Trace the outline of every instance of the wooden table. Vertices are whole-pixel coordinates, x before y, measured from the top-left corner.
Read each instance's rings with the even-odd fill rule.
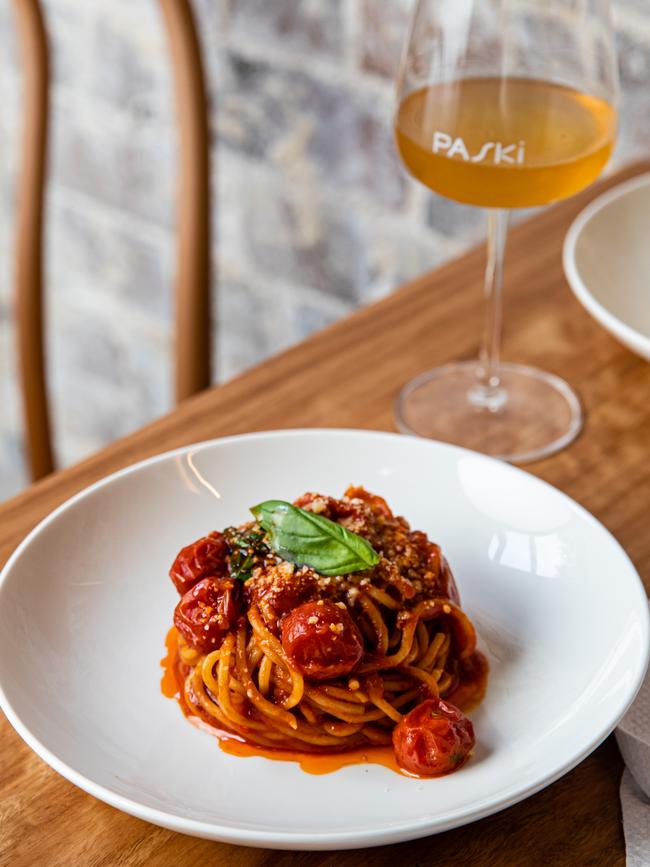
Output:
[[[24,535],[55,506],[97,478],[155,453],[202,439],[254,430],[307,426],[334,426],[393,430],[392,405],[398,388],[413,375],[438,363],[475,356],[481,313],[480,292],[484,255],[481,247],[402,288],[382,302],[361,311],[229,383],[190,400],[169,415],[82,462],[35,485],[0,507],[0,564]],[[2,718],[0,725],[0,864],[81,867],[87,865],[311,865],[401,864],[480,865],[623,865],[624,849],[618,792],[622,763],[612,737],[570,774],[529,800],[473,825],[423,840],[372,850],[331,853],[282,853],[218,844],[175,834],[123,814],[73,787],[34,756]],[[515,228],[510,237],[506,275],[505,357],[556,372],[578,387],[586,409],[585,433],[565,452],[530,467],[531,471],[561,488],[592,511],[623,543],[650,589],[650,366],[619,346],[584,313],[567,288],[561,268],[560,248],[570,221],[595,193],[650,166],[635,166]]]

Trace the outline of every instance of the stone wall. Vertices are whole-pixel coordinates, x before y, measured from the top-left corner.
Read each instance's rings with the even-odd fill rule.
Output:
[[[462,251],[483,236],[481,213],[429,195],[405,177],[395,156],[390,128],[395,69],[410,0],[195,0],[209,79],[213,147],[215,155],[214,254],[219,276],[215,330],[218,379],[227,378],[385,293],[404,280]],[[170,409],[170,324],[174,253],[175,127],[165,40],[155,0],[46,0],[45,5],[54,58],[53,124],[47,214],[48,350],[57,450],[62,464],[74,461]],[[19,63],[10,3],[0,5],[0,498],[18,490],[25,483],[10,317],[12,219],[20,110]],[[647,153],[650,122],[650,6],[646,0],[618,0],[616,12],[624,97],[621,138],[612,166]]]

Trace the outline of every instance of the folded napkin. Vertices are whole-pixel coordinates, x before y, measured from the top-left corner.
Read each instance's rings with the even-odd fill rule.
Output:
[[[627,857],[627,867],[650,867],[650,669],[633,704],[617,728],[616,735],[618,745],[627,766],[622,777],[620,792]]]

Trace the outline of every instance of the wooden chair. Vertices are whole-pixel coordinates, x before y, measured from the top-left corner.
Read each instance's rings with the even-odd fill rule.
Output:
[[[200,48],[190,0],[158,0],[167,34],[174,77],[176,106],[179,128],[179,161],[177,234],[177,267],[175,293],[175,400],[180,401],[210,385],[210,154],[205,82]],[[43,330],[43,228],[48,126],[49,65],[48,39],[40,0],[13,0],[23,69],[23,104],[22,161],[18,188],[15,284],[15,311],[27,457],[33,480],[51,473],[55,467],[47,395]]]

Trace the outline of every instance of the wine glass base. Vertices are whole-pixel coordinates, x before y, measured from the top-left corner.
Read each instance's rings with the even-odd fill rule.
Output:
[[[452,443],[514,463],[524,463],[546,457],[562,449],[574,440],[582,428],[583,416],[579,398],[567,383],[555,375],[527,366],[505,363],[499,364],[500,387],[487,396],[477,389],[478,362],[464,362],[446,365],[423,373],[407,384],[399,394],[395,408],[395,421],[401,432]]]

